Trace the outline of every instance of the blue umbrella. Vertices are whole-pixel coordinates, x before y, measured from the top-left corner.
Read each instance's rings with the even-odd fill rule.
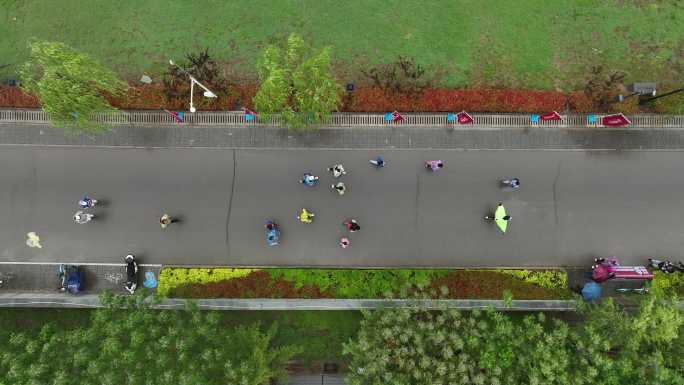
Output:
[[[581,291],[582,296],[584,300],[588,301],[592,301],[600,298],[602,294],[602,287],[598,283],[594,282],[590,282],[585,284]]]

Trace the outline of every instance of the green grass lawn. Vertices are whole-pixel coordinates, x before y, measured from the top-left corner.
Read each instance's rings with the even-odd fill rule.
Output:
[[[598,63],[626,71],[630,80],[657,80],[661,82],[680,82],[684,66],[684,8],[675,1],[649,0],[374,0],[341,2],[330,0],[234,0],[228,1],[112,0],[0,0],[0,65],[22,62],[27,56],[27,40],[31,37],[65,42],[96,57],[129,79],[137,79],[143,72],[158,74],[169,58],[180,58],[186,53],[208,47],[216,59],[232,63],[232,68],[244,76],[253,76],[255,61],[260,48],[266,43],[282,38],[291,32],[299,32],[316,46],[332,45],[342,81],[359,79],[359,70],[371,63],[388,62],[400,55],[414,56],[419,63],[448,71],[443,84],[449,86],[483,83],[493,85],[530,88],[567,89],[577,86],[588,66]],[[0,78],[14,72],[15,66],[0,68]]]

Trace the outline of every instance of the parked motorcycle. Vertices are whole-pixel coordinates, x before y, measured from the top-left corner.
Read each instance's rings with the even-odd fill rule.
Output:
[[[126,264],[125,271],[126,269],[126,281],[124,285],[125,290],[131,294],[134,294],[137,288],[138,276],[138,265],[134,255],[129,254],[124,257],[124,261]]]
[[[666,260],[661,260],[649,258],[649,265],[654,268],[656,268],[663,272],[667,274],[678,272],[684,272],[684,263],[680,262],[673,262]]]
[[[60,264],[58,267],[58,276],[60,281],[60,285],[59,290],[62,292],[68,292],[72,294],[77,294],[82,291],[83,275],[82,271],[78,266],[72,265]]]

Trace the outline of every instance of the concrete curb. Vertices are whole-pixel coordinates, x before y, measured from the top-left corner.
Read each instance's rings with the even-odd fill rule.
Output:
[[[422,302],[429,308],[438,309],[444,306],[448,308],[463,310],[484,309],[490,307],[498,310],[513,311],[574,311],[577,303],[573,300],[511,300],[511,306],[506,306],[503,300],[430,300],[420,301],[400,299],[389,300],[385,299],[197,299],[196,302],[200,309],[209,310],[353,310],[384,308],[407,308]],[[70,296],[63,294],[25,293],[0,293],[0,307],[9,308],[97,308],[102,306],[97,295],[88,295]],[[163,299],[161,303],[153,307],[161,309],[179,309],[184,308],[186,300],[182,299]]]

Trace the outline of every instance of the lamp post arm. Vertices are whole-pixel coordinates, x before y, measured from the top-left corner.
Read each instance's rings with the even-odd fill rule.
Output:
[[[193,84],[195,83],[199,85],[201,87],[207,92],[212,95],[214,95],[211,97],[216,97],[216,95],[206,87],[194,78],[195,77],[190,76],[190,78]]]
[[[680,92],[684,91],[684,87],[666,93],[661,95],[650,98],[642,101],[642,103],[646,103],[660,98],[664,97]]]

